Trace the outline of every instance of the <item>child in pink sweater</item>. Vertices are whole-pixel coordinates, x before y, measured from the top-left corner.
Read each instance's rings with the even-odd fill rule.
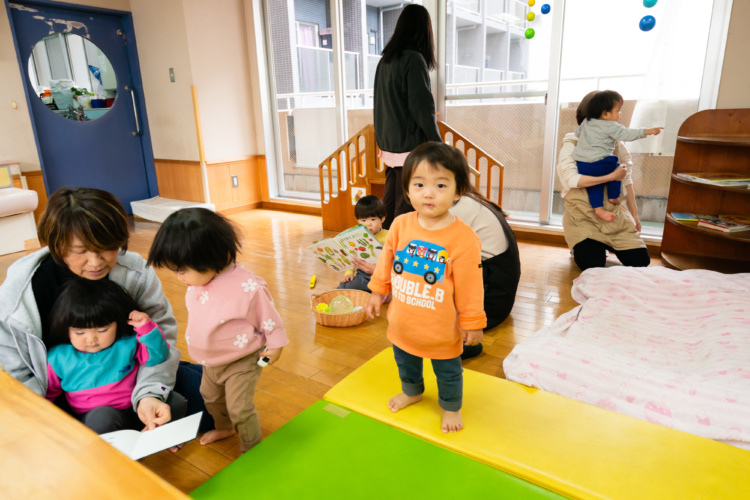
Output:
[[[243,453],[261,441],[260,421],[252,399],[261,371],[258,362],[262,354],[270,365],[279,359],[282,349],[288,342],[284,327],[264,280],[235,262],[241,246],[237,230],[226,218],[202,207],[176,211],[164,221],[155,238],[149,253],[148,263],[158,268],[165,267],[175,272],[179,280],[187,285],[186,302],[189,316],[185,336],[190,356],[204,367],[200,390],[207,409],[214,419],[216,428],[203,435],[200,441],[202,446],[238,433]]]

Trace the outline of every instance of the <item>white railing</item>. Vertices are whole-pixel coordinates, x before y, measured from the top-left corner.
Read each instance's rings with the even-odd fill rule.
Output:
[[[541,79],[527,80],[523,78],[524,73],[508,71],[506,79],[480,82],[455,83],[446,85],[446,96],[448,100],[455,99],[460,91],[466,89],[483,89],[503,86],[508,87],[547,84],[547,80]],[[279,106],[279,111],[285,111],[301,107],[333,107],[335,103],[333,90],[325,92],[307,92],[278,94],[277,99],[285,102],[285,106]],[[593,85],[586,85],[587,90],[600,90],[604,81],[611,80],[644,78],[646,74],[625,74],[623,75],[614,75],[582,77],[562,79],[561,83],[568,83],[592,81]],[[368,107],[354,104],[363,102],[372,103],[373,89],[360,89],[358,90],[347,90],[344,95],[347,100],[346,106],[348,109]],[[316,99],[315,105],[304,106],[306,98],[309,105],[312,99]],[[319,106],[320,101],[325,100],[326,106]],[[294,101],[296,105],[292,106],[292,99],[296,99],[300,102]],[[484,70],[489,71],[502,72],[498,70]],[[483,94],[478,94],[477,99]]]
[[[333,91],[333,50],[315,47],[297,46],[299,79],[301,93],[309,93]],[[360,87],[358,79],[360,72],[359,53],[346,51],[344,65],[346,89],[356,89]]]
[[[456,7],[478,15],[480,12],[480,0],[453,0]]]
[[[521,29],[526,28],[527,3],[519,0],[511,0],[510,9],[510,23],[515,26]]]

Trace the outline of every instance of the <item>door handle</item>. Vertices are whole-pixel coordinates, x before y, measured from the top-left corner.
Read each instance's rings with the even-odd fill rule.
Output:
[[[125,86],[124,89],[130,93],[132,101],[135,119],[136,131],[131,132],[134,137],[135,136],[140,134],[139,122],[137,108],[134,94],[134,90],[129,86]]]

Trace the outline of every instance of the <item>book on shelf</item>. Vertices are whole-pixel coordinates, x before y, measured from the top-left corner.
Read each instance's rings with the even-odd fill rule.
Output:
[[[376,264],[383,245],[362,225],[358,225],[344,231],[333,237],[314,242],[308,248],[323,262],[335,271],[343,271],[355,268],[350,257],[357,257],[369,263]]]
[[[743,174],[724,172],[716,172],[712,173],[680,173],[674,174],[679,178],[690,181],[703,183],[717,186],[730,187],[750,187],[750,176]]]
[[[718,215],[714,217],[704,218],[699,219],[697,225],[699,227],[726,232],[737,232],[750,230],[750,215]]]
[[[701,219],[706,219],[716,217],[715,215],[703,214],[698,214],[678,212],[670,212],[673,218],[678,221],[691,221],[696,222]]]

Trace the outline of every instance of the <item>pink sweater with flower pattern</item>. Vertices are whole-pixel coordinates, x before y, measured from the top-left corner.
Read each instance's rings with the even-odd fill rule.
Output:
[[[198,363],[208,366],[222,366],[251,354],[267,344],[269,349],[283,347],[289,342],[281,319],[273,304],[273,300],[264,280],[240,265],[236,265],[217,276],[206,285],[188,287],[186,295],[186,304],[188,311],[188,323],[185,336],[190,356]]]

